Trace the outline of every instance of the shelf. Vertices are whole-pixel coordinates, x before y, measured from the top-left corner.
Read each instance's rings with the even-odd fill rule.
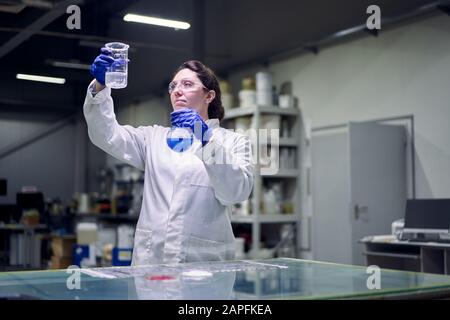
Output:
[[[298,139],[294,138],[284,138],[280,137],[278,145],[280,147],[298,147],[299,144]],[[266,142],[260,142],[260,145],[266,146],[264,145],[270,145],[268,146],[275,145],[271,142],[269,140],[266,144]],[[255,143],[252,143],[252,147],[255,147]]]
[[[114,183],[121,184],[131,184],[140,183],[144,183],[144,179],[140,179],[136,180],[114,180]]]
[[[275,165],[275,163],[260,161],[256,167],[255,174],[255,186],[253,190],[253,200],[258,203],[264,200],[264,187],[272,183],[281,183],[283,192],[292,196],[296,214],[282,214],[278,212],[262,215],[258,209],[248,216],[234,215],[230,216],[231,221],[236,228],[240,224],[252,227],[251,240],[252,246],[255,250],[259,250],[261,246],[260,240],[268,234],[276,232],[273,228],[264,228],[269,225],[280,224],[301,224],[301,213],[310,210],[300,202],[302,194],[301,190],[302,166],[303,157],[300,157],[300,152],[305,141],[301,109],[296,107],[290,108],[281,108],[277,106],[270,106],[254,105],[247,107],[238,107],[225,110],[225,127],[232,129],[235,121],[238,128],[242,127],[254,133],[252,130],[262,129],[275,126],[269,124],[265,125],[265,120],[281,118],[279,126],[286,125],[287,128],[278,127],[279,131],[279,136],[273,139],[270,135],[266,138],[258,136],[251,141],[255,151],[262,147],[279,149],[289,155],[293,152],[295,153],[295,162],[282,162],[281,152],[278,161],[279,168],[264,168],[263,166],[269,164]],[[296,247],[301,248],[300,241],[303,238],[299,236],[300,228],[295,228]],[[258,160],[273,160],[268,153],[266,157],[261,153],[257,155]],[[242,124],[238,122],[244,120]],[[290,129],[287,131],[281,129]]]
[[[20,231],[39,230],[43,230],[48,228],[49,227],[45,224],[28,225],[24,224],[0,224],[0,228],[1,230]]]
[[[269,178],[297,178],[299,175],[299,170],[297,169],[279,169],[278,173],[272,175],[268,174],[261,174],[262,177]]]
[[[296,214],[260,214],[258,217],[258,221],[261,223],[278,223],[299,222],[300,220],[300,215]],[[255,220],[255,216],[251,215],[247,216],[231,215],[231,222],[234,223],[239,223],[250,224],[254,222]]]
[[[298,139],[294,138],[280,138],[279,142],[279,146],[284,147],[298,147],[299,141],[298,143]]]
[[[362,253],[365,255],[376,256],[387,257],[398,258],[411,259],[420,260],[420,255],[418,254],[410,254],[396,253],[382,252],[370,251],[366,251]]]
[[[74,215],[76,216],[74,217],[81,218],[95,218],[107,220],[130,220],[135,221],[133,220],[138,220],[139,215],[134,215],[120,214],[114,215],[107,213],[78,213]]]
[[[225,110],[225,115],[224,119],[226,120],[246,116],[252,116],[258,111],[265,114],[279,115],[292,116],[297,116],[299,113],[299,109],[295,108],[282,108],[275,106],[268,106],[270,107],[262,106],[253,106],[255,107],[239,108],[233,108]]]

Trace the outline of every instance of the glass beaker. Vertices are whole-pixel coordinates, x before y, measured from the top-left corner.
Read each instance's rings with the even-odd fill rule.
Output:
[[[167,136],[167,143],[169,147],[173,150],[177,152],[183,152],[189,149],[193,143],[194,138],[191,130],[187,128],[181,127],[172,127],[168,133]]]
[[[105,85],[111,88],[115,89],[119,89],[127,87],[128,65],[128,51],[129,45],[123,43],[117,42],[106,43],[105,47],[109,49],[112,53],[112,56],[115,60],[110,67],[107,68],[105,76]]]

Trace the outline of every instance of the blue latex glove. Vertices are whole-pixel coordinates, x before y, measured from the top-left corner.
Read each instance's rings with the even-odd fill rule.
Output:
[[[107,68],[111,66],[114,62],[114,57],[113,59],[112,54],[107,48],[103,47],[102,49],[101,47],[101,55],[97,56],[90,68],[90,72],[100,84],[105,85],[105,75]]]
[[[210,138],[210,132],[208,127],[199,114],[195,110],[187,108],[182,108],[171,113],[171,122],[172,126],[176,127],[189,128],[194,134],[196,138],[202,141],[202,146],[206,145]]]

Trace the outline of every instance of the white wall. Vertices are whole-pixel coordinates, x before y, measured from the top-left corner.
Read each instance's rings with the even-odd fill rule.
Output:
[[[290,80],[293,84],[293,94],[299,98],[302,111],[312,122],[314,127],[344,123],[352,120],[356,121],[413,114],[415,118],[416,160],[416,196],[420,198],[435,197],[450,197],[450,127],[448,123],[450,119],[450,19],[445,14],[380,32],[380,36],[376,38],[370,36],[324,49],[317,55],[307,54],[276,63],[269,67],[278,88],[282,82]],[[241,77],[254,74],[255,68],[234,73],[230,79],[236,92]]]
[[[59,197],[66,205],[76,192],[94,192],[99,190],[99,182],[97,176],[98,169],[105,165],[106,157],[104,152],[92,144],[89,140],[85,121],[81,114],[76,117],[74,122],[68,122],[65,126],[34,142],[0,159],[0,178],[7,178],[8,188],[8,194],[0,197],[0,203],[16,203],[16,194],[24,186],[34,185],[44,193],[45,198],[54,198]],[[22,140],[35,136],[39,132],[47,128],[62,118],[61,115],[30,113],[0,113],[0,150],[14,145]]]
[[[58,197],[65,202],[69,201],[74,192],[75,180],[75,127],[72,123],[67,125],[35,142],[9,155],[0,159],[0,178],[6,178],[8,192],[6,196],[0,196],[0,203],[16,203],[16,193],[21,191],[22,186],[35,186],[44,193],[45,198],[53,198]],[[21,140],[29,137],[51,125],[58,119],[53,116],[45,117],[37,115],[29,116],[16,114],[12,115],[1,114],[0,119],[0,149],[13,145]]]

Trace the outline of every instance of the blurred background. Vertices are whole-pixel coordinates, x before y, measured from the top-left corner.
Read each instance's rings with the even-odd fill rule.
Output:
[[[226,114],[222,126],[232,129],[279,129],[279,141],[258,148],[260,163],[250,200],[232,207],[231,214],[238,258],[245,259],[284,256],[361,265],[373,263],[367,236],[383,235],[397,238],[404,225],[408,204],[415,205],[415,200],[445,200],[450,197],[450,89],[450,2],[422,0],[335,1],[289,0],[166,0],[162,1],[96,0],[0,0],[0,269],[5,270],[63,268],[75,264],[85,266],[129,265],[134,233],[142,199],[143,172],[118,162],[90,143],[82,110],[87,88],[93,78],[89,72],[90,65],[107,42],[122,42],[129,45],[128,84],[126,88],[112,91],[118,122],[135,126],[156,124],[168,126],[171,108],[167,87],[179,65],[186,60],[197,59],[213,69],[219,77]],[[444,226],[436,225],[430,210],[437,204],[433,201],[421,211],[419,227],[445,230],[450,224],[448,201],[440,201],[436,211],[446,216]],[[420,249],[415,248],[416,259],[384,257],[381,266],[424,272]],[[160,26],[123,20],[127,13],[186,22],[188,29]],[[439,273],[450,273],[448,250],[433,258],[443,265],[430,270]],[[377,11],[367,11],[372,4],[379,9],[379,28],[374,28]],[[30,75],[50,77],[41,80],[54,82],[30,81]],[[265,173],[264,169],[276,168],[275,172]],[[68,10],[73,5],[80,10]]]

